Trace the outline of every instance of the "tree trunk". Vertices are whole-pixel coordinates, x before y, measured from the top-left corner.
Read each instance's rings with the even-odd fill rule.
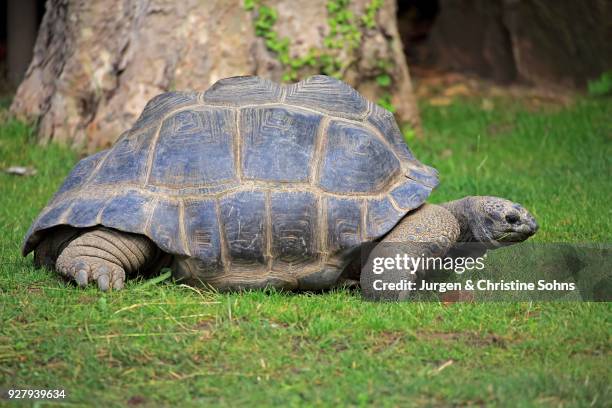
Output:
[[[610,46],[612,13],[612,2],[607,0],[563,1],[553,2],[545,0],[440,0],[440,13],[433,26],[430,37],[429,50],[436,66],[449,69],[469,72],[504,82],[517,80],[538,86],[571,88],[585,86],[588,80],[598,78],[603,72],[612,69],[612,50]]]
[[[186,0],[178,2],[167,0],[49,0],[36,43],[32,62],[10,108],[18,117],[37,122],[40,140],[53,140],[92,150],[110,145],[123,131],[131,126],[149,99],[166,90],[204,90],[220,78],[241,75],[258,75],[278,81],[291,81],[321,72],[341,77],[375,102],[379,100],[395,111],[400,122],[408,122],[418,130],[418,116],[408,72],[396,26],[395,0],[386,0],[378,7],[379,0],[316,0],[301,2],[290,0]]]

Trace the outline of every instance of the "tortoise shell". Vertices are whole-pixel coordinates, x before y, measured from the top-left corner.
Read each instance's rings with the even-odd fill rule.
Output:
[[[32,251],[51,228],[62,225],[83,228],[99,225],[149,237],[163,251],[178,257],[197,258],[201,261],[196,276],[215,286],[234,285],[249,281],[251,286],[324,287],[334,283],[351,256],[361,244],[383,237],[407,212],[420,206],[437,184],[437,172],[417,161],[406,145],[391,113],[365,99],[354,89],[341,81],[324,76],[315,76],[296,84],[284,86],[256,77],[237,77],[220,80],[204,93],[169,92],[150,100],[136,123],[109,149],[85,158],[76,165],[61,187],[29,229],[23,247],[23,255]]]

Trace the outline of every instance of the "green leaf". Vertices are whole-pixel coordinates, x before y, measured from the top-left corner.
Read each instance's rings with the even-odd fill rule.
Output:
[[[145,281],[145,282],[138,286],[139,290],[150,286],[156,285],[168,279],[172,276],[172,272],[168,269],[167,271],[154,278]]]
[[[253,9],[255,5],[255,0],[244,0],[244,9],[247,11],[249,11]]]
[[[602,74],[597,80],[589,81],[587,85],[588,93],[593,96],[599,96],[612,95],[612,71],[607,71]]]
[[[396,109],[392,103],[391,100],[391,94],[387,93],[377,100],[377,104],[379,105],[385,109],[393,113],[395,113]]]
[[[290,61],[290,59],[288,55],[286,54],[282,54],[280,55],[279,56],[279,61],[284,65],[288,65]]]
[[[295,59],[290,61],[290,66],[295,69],[298,69],[302,67],[303,66],[303,62],[299,59]]]
[[[404,140],[408,142],[413,140],[416,136],[416,134],[415,130],[410,123],[404,123],[401,128],[402,133],[404,138]]]
[[[340,7],[337,3],[333,1],[329,1],[327,4],[327,9],[329,14],[334,13],[338,11]]]
[[[377,75],[376,80],[377,84],[382,87],[388,87],[390,86],[392,81],[390,76],[387,74],[382,74],[378,76]]]
[[[108,310],[108,304],[107,300],[105,296],[103,296],[98,299],[98,308],[102,311],[104,311]]]
[[[274,41],[273,42],[277,40],[277,33],[274,31],[266,31],[263,36],[265,38],[270,41]]]

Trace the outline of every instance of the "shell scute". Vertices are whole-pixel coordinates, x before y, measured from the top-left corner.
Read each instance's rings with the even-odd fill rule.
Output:
[[[151,203],[153,198],[142,194],[137,190],[129,190],[113,197],[104,205],[99,216],[100,224],[110,228],[114,228],[123,231],[143,234],[150,215]]]
[[[286,182],[302,182],[308,180],[314,151],[318,127],[321,120],[320,114],[278,106],[280,107],[245,108],[241,111],[240,130],[242,138],[242,173],[246,179],[281,181]]]
[[[220,201],[221,222],[225,237],[229,257],[235,270],[244,269],[249,271],[265,265],[267,260],[265,256],[266,230],[264,223],[266,222],[265,195],[259,191],[246,191],[224,196]]]
[[[178,200],[158,200],[154,206],[151,222],[146,233],[161,249],[168,253],[184,254],[188,253],[188,249],[182,239],[181,234],[181,229],[180,204]]]
[[[206,91],[203,96],[204,102],[212,104],[219,104],[238,107],[246,105],[268,103],[276,103],[281,101],[281,97],[283,90],[282,86],[266,79],[252,76],[244,76],[240,77],[233,77],[219,80]]]
[[[101,160],[103,160],[109,152],[109,150],[105,150],[84,158],[78,162],[64,181],[55,196],[59,196],[72,190],[77,190],[83,186],[91,177],[93,172],[97,167]]]
[[[327,143],[320,176],[320,184],[324,190],[329,192],[375,194],[382,189],[394,178],[398,175],[401,169],[399,160],[384,144],[363,127],[340,121],[332,121],[329,126],[327,134]]]
[[[368,240],[372,240],[382,236],[392,229],[399,220],[404,216],[404,212],[396,210],[387,196],[380,199],[369,199],[367,202],[367,215],[365,229]]]
[[[352,87],[341,81],[331,77],[320,75],[316,75],[299,82],[288,87],[285,102],[293,105],[306,107],[326,112],[334,116],[356,120],[361,120],[368,111],[368,101]]]
[[[235,113],[229,109],[217,108],[207,108],[200,110],[181,111],[173,114],[163,121],[155,149],[148,182],[153,185],[159,185],[177,188],[181,188],[223,183],[236,178],[234,160],[234,139],[236,131]]]
[[[271,205],[270,203],[272,242],[271,248],[274,259],[272,269],[278,269],[303,267],[318,261],[319,248],[317,242],[318,236],[317,232],[318,226],[318,198],[311,192],[277,192],[271,194]]]
[[[140,130],[157,124],[165,115],[173,110],[179,109],[184,107],[198,104],[199,93],[194,92],[165,92],[154,97],[146,104],[141,115],[139,117],[130,131],[137,132]]]
[[[223,264],[221,248],[221,241],[216,208],[216,204],[214,199],[186,199],[184,202],[184,217],[185,231],[191,256],[197,257],[201,261],[199,273],[201,276],[208,277],[216,276],[223,271]]]
[[[350,252],[359,246],[363,241],[361,231],[361,213],[362,209],[360,200],[329,197],[327,199],[327,244],[329,253],[337,253]]]
[[[408,179],[391,191],[390,195],[401,209],[405,211],[409,211],[421,205],[431,193],[431,188],[415,181]]]

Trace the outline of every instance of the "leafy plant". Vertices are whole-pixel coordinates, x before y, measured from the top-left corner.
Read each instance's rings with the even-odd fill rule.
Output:
[[[377,100],[377,104],[389,111],[393,113],[397,110],[396,109],[391,100],[391,95],[389,92],[385,92],[382,97],[381,97]]]
[[[243,6],[246,11],[250,11],[254,9],[255,6],[258,1],[256,0],[244,0]]]
[[[377,62],[377,67],[381,73],[376,77],[377,84],[386,92],[376,101],[379,105],[393,113],[397,112],[396,111],[396,107],[392,104],[391,92],[390,92],[393,82],[391,75],[389,73],[393,66],[392,62],[384,59]]]
[[[326,47],[333,49],[341,49],[346,48],[351,49],[358,48],[361,42],[361,33],[354,21],[354,14],[348,8],[351,0],[331,0],[327,2],[329,34],[324,40]]]
[[[360,47],[362,39],[362,33],[358,22],[367,29],[375,28],[375,17],[382,5],[384,0],[372,0],[366,7],[364,13],[359,20],[349,8],[351,0],[329,0],[326,5],[328,16],[327,20],[328,32],[323,41],[323,48],[311,48],[306,55],[296,57],[291,55],[291,40],[286,37],[282,37],[273,29],[278,19],[277,11],[273,8],[262,4],[262,0],[244,0],[244,9],[248,11],[255,10],[255,34],[264,39],[267,49],[275,53],[284,70],[282,78],[284,82],[294,81],[298,79],[300,70],[306,67],[310,67],[323,74],[341,79],[346,68],[357,60],[356,50]],[[394,113],[395,109],[391,102],[391,96],[389,91],[392,85],[392,78],[390,72],[392,65],[389,61],[381,60],[376,64],[380,73],[375,79],[378,85],[386,91],[377,103]]]
[[[409,123],[404,123],[401,128],[401,131],[405,141],[409,142],[416,138],[416,132],[413,126]]]
[[[382,6],[385,0],[372,0],[366,7],[365,13],[361,18],[362,24],[369,29],[373,29],[376,25],[375,17],[379,10]]]
[[[388,74],[384,73],[376,77],[376,81],[379,86],[384,87],[389,87],[391,84],[392,80],[390,76]]]
[[[591,81],[589,81],[587,85],[588,93],[593,96],[601,96],[612,95],[612,70],[602,73],[598,79]]]

